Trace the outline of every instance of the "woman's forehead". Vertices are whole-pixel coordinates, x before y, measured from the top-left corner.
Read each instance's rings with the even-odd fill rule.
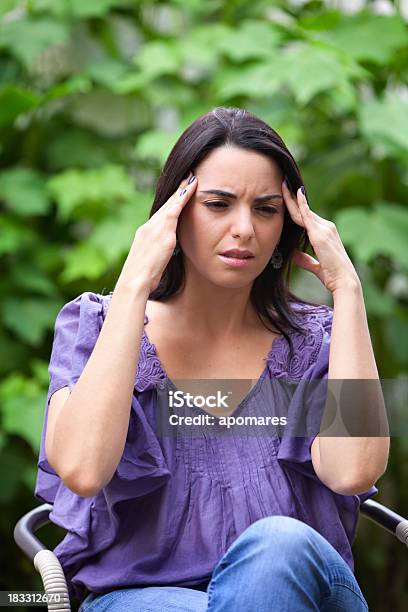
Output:
[[[265,182],[265,187],[279,181],[279,186],[282,176],[282,172],[279,166],[274,160],[267,156],[251,151],[236,148],[220,147],[212,151],[194,170],[199,179],[199,184],[203,189],[222,188],[230,190],[238,185],[243,188],[260,181]]]

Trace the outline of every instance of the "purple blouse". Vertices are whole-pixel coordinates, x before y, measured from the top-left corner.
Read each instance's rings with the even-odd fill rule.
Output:
[[[355,537],[360,503],[379,492],[375,486],[361,495],[343,495],[333,492],[320,481],[313,468],[310,450],[314,435],[301,437],[232,434],[228,436],[187,435],[159,436],[155,430],[159,396],[171,383],[161,365],[155,347],[143,333],[130,414],[129,427],[123,454],[111,481],[94,497],[80,497],[68,489],[47,461],[45,450],[45,436],[49,401],[53,393],[64,386],[74,387],[96,343],[111,297],[87,291],[64,305],[56,318],[53,344],[49,366],[50,382],[46,401],[35,494],[38,499],[53,504],[50,520],[68,531],[54,551],[64,570],[72,597],[83,600],[88,591],[105,592],[133,586],[164,585],[194,586],[209,580],[216,564],[236,538],[253,522],[263,517],[277,514],[294,517],[310,525],[328,540],[354,571],[351,546]],[[242,415],[252,407],[262,405],[264,415],[268,410],[268,402],[262,400],[271,388],[276,400],[276,379],[327,379],[333,309],[325,305],[313,309],[300,303],[292,305],[307,336],[290,331],[295,353],[289,360],[289,345],[283,336],[276,338],[266,358],[265,370],[255,385],[233,413]],[[295,418],[302,405],[295,393],[289,404],[288,417]],[[322,410],[309,401],[307,411]]]

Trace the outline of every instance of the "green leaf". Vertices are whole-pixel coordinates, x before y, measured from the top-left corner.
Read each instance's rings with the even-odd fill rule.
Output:
[[[27,489],[32,493],[34,492],[35,488],[36,481],[38,473],[38,470],[36,466],[31,465],[25,467],[21,474],[21,478],[22,482],[26,485]]]
[[[26,67],[30,69],[35,61],[43,51],[54,45],[68,43],[70,31],[68,24],[43,17],[45,18],[23,18],[5,23],[0,23],[0,48],[6,48],[18,58]]]
[[[365,74],[357,66],[346,61],[327,47],[321,47],[300,43],[294,43],[285,50],[285,69],[286,75],[285,80],[291,88],[297,102],[301,105],[305,105],[316,95],[332,88],[340,86],[345,87],[349,78]]]
[[[59,222],[67,221],[74,210],[85,202],[96,202],[111,203],[118,200],[125,201],[134,194],[134,185],[130,178],[122,167],[109,164],[97,169],[85,170],[70,169],[59,174],[48,180],[47,185],[50,192],[57,201],[58,207],[57,217]]]
[[[23,113],[29,111],[37,106],[40,100],[39,96],[30,91],[17,86],[9,85],[0,87],[0,127],[13,123],[16,118]]]
[[[0,488],[0,505],[10,504],[17,496],[21,482],[21,475],[26,466],[24,459],[20,452],[17,448],[13,448],[11,444],[6,446],[0,454],[0,472],[2,475],[2,485]]]
[[[105,218],[97,226],[87,241],[97,249],[104,252],[104,254],[110,264],[118,262],[122,256],[127,255],[131,247],[135,233],[138,227],[148,221],[148,216],[153,202],[154,194],[150,192],[138,192],[133,201],[121,207],[119,210]]]
[[[345,18],[333,29],[326,33],[320,33],[319,37],[344,52],[357,61],[369,61],[381,64],[386,64],[396,50],[407,45],[407,30],[403,20],[400,16],[373,15],[367,12],[363,12],[356,15]]]
[[[79,19],[83,19],[95,17],[103,17],[109,13],[112,8],[131,8],[135,0],[89,0],[86,2],[81,2],[81,0],[30,0],[30,8],[32,12],[37,13],[43,12],[67,18],[72,17]]]
[[[138,137],[137,143],[134,150],[138,157],[145,160],[152,159],[156,159],[163,165],[178,136],[172,132],[168,132],[161,130],[150,130]]]
[[[404,318],[397,316],[395,316],[395,310],[392,316],[384,320],[384,332],[389,346],[392,347],[394,353],[400,363],[407,365],[408,363],[408,354],[406,348],[408,345],[408,322],[406,317]]]
[[[277,48],[283,37],[282,31],[277,29],[274,25],[265,21],[255,20],[246,20],[240,24],[238,28],[230,29],[224,28],[225,32],[214,32],[213,44],[209,46],[210,51],[214,45],[233,61],[240,62],[252,59],[270,59],[272,54],[275,53]],[[221,31],[222,24],[218,24]],[[211,25],[211,30],[215,27]]]
[[[111,9],[115,7],[125,6],[131,4],[128,2],[124,2],[124,0],[86,0],[86,3],[82,0],[70,0],[72,14],[76,17],[82,19],[93,17],[102,17],[108,14]]]
[[[37,382],[43,387],[48,387],[49,384],[48,359],[46,361],[44,360],[34,358],[30,360],[29,366],[30,364],[30,369],[36,382]],[[52,328],[54,328],[54,320]]]
[[[395,311],[396,305],[395,300],[388,294],[383,291],[370,279],[365,278],[362,285],[363,287],[364,299],[368,315],[377,316],[381,318],[392,317]]]
[[[381,242],[384,253],[388,253],[408,269],[408,243],[407,239],[408,233],[408,209],[400,205],[389,202],[379,202],[376,206],[377,220],[377,227],[382,228],[381,235]]]
[[[350,247],[362,261],[368,262],[378,255],[388,255],[408,269],[408,244],[406,238],[408,234],[408,210],[397,204],[386,202],[377,202],[372,210],[356,207],[340,210],[336,216],[336,225],[344,243],[349,245]]]
[[[36,215],[45,215],[48,211],[50,203],[43,176],[40,173],[32,169],[20,167],[4,171],[0,173],[0,198],[4,199],[9,209],[22,217]]]
[[[183,82],[172,80],[170,83],[168,79],[158,79],[149,84],[145,96],[151,106],[166,107],[170,107],[170,112],[175,118],[179,108],[192,108],[196,102],[197,98],[193,87]],[[169,132],[171,125],[164,131]],[[200,115],[195,115],[194,118],[195,119]],[[208,103],[205,109],[208,110]],[[176,122],[173,120],[173,124]]]
[[[22,300],[15,297],[6,297],[2,300],[3,321],[4,325],[25,343],[34,346],[39,346],[52,323],[52,315],[55,309],[55,300],[33,297],[26,298]]]
[[[70,14],[70,4],[71,0],[30,0],[30,11],[34,14],[39,14],[43,13],[50,14],[63,18],[68,18]]]
[[[13,374],[6,379],[2,384],[0,393],[2,406],[3,427],[8,434],[18,435],[28,442],[36,454],[39,452],[43,422],[44,406],[45,401],[43,392],[35,381],[25,378],[19,374]]]
[[[339,11],[326,9],[324,12],[320,12],[316,14],[311,14],[307,13],[306,15],[300,14],[298,20],[299,27],[308,30],[320,30],[322,31],[335,29],[346,17]]]
[[[219,23],[197,26],[187,31],[183,37],[179,38],[174,47],[175,53],[175,57],[179,59],[181,63],[198,67],[208,70],[216,68],[220,53],[224,51],[225,44],[222,42],[233,34],[233,30],[225,24]]]
[[[138,71],[136,72],[130,72],[117,79],[116,82],[113,82],[109,85],[114,93],[122,95],[130,93],[134,93],[142,91],[145,86],[149,84],[151,78],[149,74]]]
[[[115,89],[118,80],[125,78],[129,71],[129,67],[123,62],[107,57],[87,65],[84,73],[87,75],[97,83],[113,90]]]
[[[144,76],[151,80],[165,74],[178,74],[182,64],[182,60],[178,51],[178,46],[172,41],[153,41],[155,42],[146,43],[141,49],[134,60],[136,65],[140,69]]]
[[[321,202],[326,202],[332,200],[336,201],[342,190],[347,188],[353,178],[358,177],[370,176],[371,163],[367,158],[367,152],[365,147],[361,140],[355,139],[347,139],[343,142],[336,142],[336,146],[318,153],[304,164],[303,174],[310,193],[315,195],[316,202],[318,208]]]
[[[20,0],[2,0],[2,2],[0,6],[0,17],[1,17],[14,9],[18,5],[19,1]]]
[[[49,88],[43,97],[43,103],[47,102],[51,100],[55,100],[76,94],[84,94],[92,91],[92,84],[91,79],[82,74],[70,78]]]
[[[3,454],[3,449],[4,449],[6,445],[7,437],[6,433],[4,431],[0,430],[0,456],[4,455]]]
[[[408,101],[401,93],[395,92],[389,92],[386,96],[381,99],[375,99],[369,100],[360,106],[359,113],[359,119],[362,131],[370,143],[382,149],[386,153],[397,154],[402,150],[405,155],[408,151]]]
[[[344,115],[348,113],[354,113],[358,109],[359,101],[357,91],[353,84],[346,80],[344,80],[337,84],[328,92],[328,96],[330,97],[333,109],[338,116]]]
[[[115,95],[109,91],[96,88],[88,93],[74,98],[70,104],[68,113],[75,124],[93,130],[98,134],[110,138],[129,137],[132,131],[147,129],[151,122],[151,109],[142,97],[123,96]]]
[[[81,243],[64,255],[65,263],[65,267],[59,278],[61,283],[66,284],[79,279],[87,279],[92,280],[97,279],[106,271],[107,265],[107,260],[103,250],[96,247],[88,241]]]
[[[74,127],[69,130],[64,130],[61,132],[57,132],[51,136],[44,154],[46,158],[48,167],[51,171],[56,172],[71,167],[84,169],[95,168],[110,164],[114,160],[119,157],[115,142],[110,143],[106,143],[102,147],[100,140],[93,134]]]
[[[31,244],[35,240],[36,236],[32,229],[28,227],[26,223],[23,224],[14,219],[0,216],[0,255],[7,253],[15,253],[26,246]]]
[[[298,104],[303,106],[310,102],[315,95],[324,92],[329,92],[334,88],[338,89],[347,95],[347,104],[353,101],[350,90],[349,79],[366,74],[355,65],[326,47],[316,46],[301,42],[296,42],[289,45],[278,53],[272,54],[268,62],[258,62],[248,66],[227,68],[214,78],[213,85],[215,89],[215,95],[223,99],[235,96],[242,95],[258,98],[272,95],[281,91],[283,86],[291,90]]]
[[[20,259],[13,262],[10,267],[10,270],[15,286],[23,290],[28,293],[31,292],[38,293],[50,297],[56,297],[56,290],[55,286],[40,267],[35,263],[31,261],[23,261]]]
[[[241,95],[252,97],[254,99],[266,97],[274,94],[279,91],[286,79],[286,69],[282,57],[277,57],[265,64],[259,63],[250,66],[234,67],[226,68],[220,73],[214,76],[212,84],[215,97],[222,101]]]

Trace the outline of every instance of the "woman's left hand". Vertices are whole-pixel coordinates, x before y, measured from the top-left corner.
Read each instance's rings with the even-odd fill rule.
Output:
[[[319,216],[309,208],[306,197],[299,188],[295,198],[284,181],[281,188],[284,200],[293,221],[306,230],[311,245],[318,260],[301,251],[296,251],[292,260],[295,264],[315,274],[324,285],[332,294],[340,289],[361,285],[358,275],[345,249],[334,223]]]

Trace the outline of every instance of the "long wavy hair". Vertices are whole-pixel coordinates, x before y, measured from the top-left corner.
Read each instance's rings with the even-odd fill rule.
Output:
[[[194,168],[213,150],[224,145],[237,147],[261,153],[277,163],[286,179],[290,189],[294,194],[304,182],[297,164],[279,134],[267,124],[250,112],[240,108],[230,107],[217,107],[196,119],[180,136],[170,153],[159,177],[154,200],[150,213],[149,218],[165,203]],[[278,330],[286,339],[290,348],[290,358],[293,354],[293,347],[291,339],[287,332],[288,328],[304,334],[304,331],[296,321],[296,314],[291,308],[291,301],[315,307],[320,305],[301,299],[289,290],[292,257],[296,249],[304,251],[309,243],[306,231],[298,225],[294,223],[285,207],[283,228],[279,244],[279,249],[283,257],[282,267],[277,269],[268,264],[254,281],[250,293],[250,299],[263,325],[271,331]],[[172,257],[163,272],[159,285],[148,297],[152,300],[165,301],[182,288],[185,282],[185,269],[183,261],[183,252]]]

